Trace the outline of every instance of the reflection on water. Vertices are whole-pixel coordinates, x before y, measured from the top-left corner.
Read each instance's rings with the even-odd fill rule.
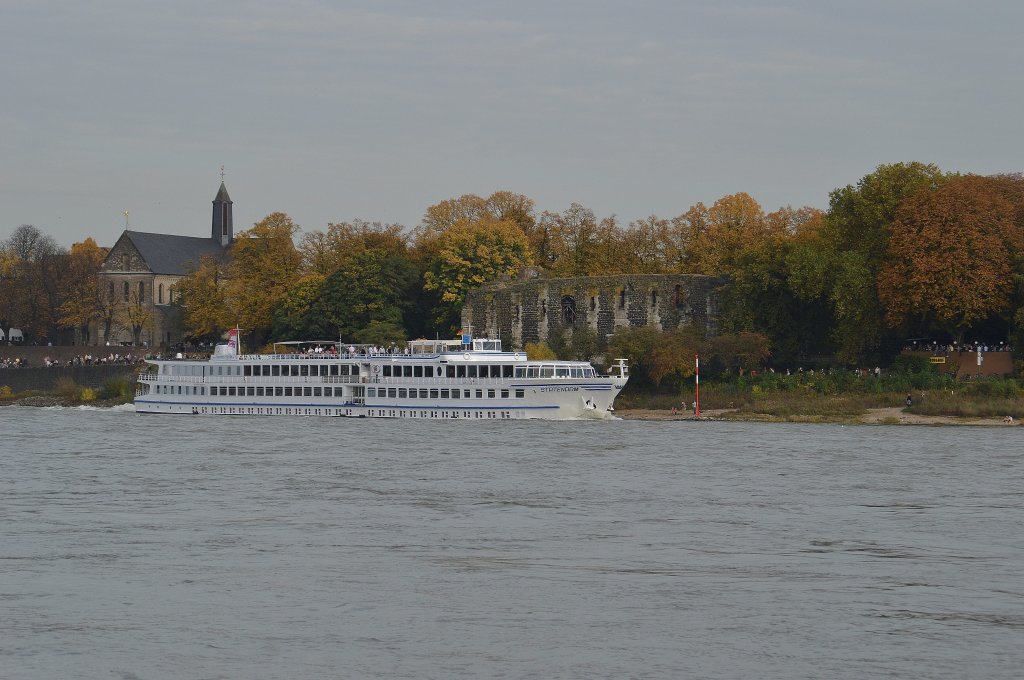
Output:
[[[304,677],[481,678],[757,677],[762,678],[1008,678],[1020,675],[1024,593],[1022,466],[1016,429],[869,427],[673,422],[461,422],[159,417],[109,410],[2,408],[0,412],[0,607],[0,667],[4,678]]]

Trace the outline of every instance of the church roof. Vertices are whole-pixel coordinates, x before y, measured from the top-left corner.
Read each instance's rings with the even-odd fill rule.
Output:
[[[225,202],[230,203],[231,201],[225,186],[224,182],[222,181],[218,192],[213,202]]]
[[[211,256],[218,257],[223,255],[224,250],[218,241],[211,238],[205,238],[130,231],[123,232],[132,242],[153,273],[157,274],[184,275],[189,274],[189,264],[198,267],[201,256]],[[222,183],[222,191],[226,194]]]

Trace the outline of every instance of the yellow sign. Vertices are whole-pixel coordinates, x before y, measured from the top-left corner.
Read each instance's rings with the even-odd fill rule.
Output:
[[[943,356],[931,356],[930,359],[930,363],[935,364],[945,364],[947,359]]]

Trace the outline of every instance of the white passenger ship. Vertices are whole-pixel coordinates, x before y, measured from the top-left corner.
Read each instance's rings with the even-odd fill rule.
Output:
[[[608,375],[600,375],[589,362],[527,359],[526,354],[502,351],[500,340],[466,338],[462,340],[414,340],[401,352],[332,343],[285,343],[301,348],[297,353],[237,354],[233,345],[219,345],[210,360],[150,360],[156,369],[140,375],[134,408],[140,413],[368,417],[428,419],[564,419],[612,417],[613,402],[628,380],[627,361],[616,359]]]

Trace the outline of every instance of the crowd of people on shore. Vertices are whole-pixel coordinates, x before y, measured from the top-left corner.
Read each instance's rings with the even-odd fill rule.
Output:
[[[936,355],[968,352],[972,353],[981,352],[1009,352],[1013,351],[1011,346],[1005,342],[991,343],[974,342],[970,343],[942,343],[931,341],[912,341],[902,347],[905,352],[931,352]]]
[[[129,354],[111,353],[106,356],[100,356],[87,353],[64,360],[52,359],[48,356],[43,358],[42,367],[64,367],[110,365],[130,365],[144,363],[144,357]],[[0,368],[22,368],[31,367],[32,363],[21,357],[14,358],[6,357],[0,360]]]

